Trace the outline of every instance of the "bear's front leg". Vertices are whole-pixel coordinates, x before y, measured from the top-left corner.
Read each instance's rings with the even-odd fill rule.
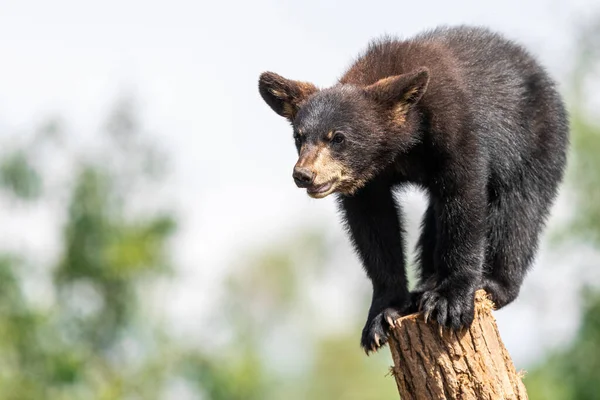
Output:
[[[397,319],[406,314],[408,308],[408,304],[405,293],[399,296],[400,292],[396,290],[387,292],[374,289],[372,303],[368,314],[366,323],[363,329],[361,339],[361,345],[366,354],[377,351],[380,347],[386,344],[388,340],[388,335],[390,328],[394,327]]]
[[[483,189],[484,185],[479,184],[476,177],[471,177],[468,184],[461,187],[456,185],[445,185],[455,190],[438,197],[432,196],[434,202],[438,228],[434,256],[435,272],[427,281],[421,282],[419,292],[415,293],[412,300],[416,301],[426,320],[434,319],[442,326],[458,329],[470,326],[474,317],[474,293],[481,285],[485,238],[486,197]]]
[[[361,339],[361,345],[367,354],[387,343],[389,328],[404,313],[408,306],[408,294],[405,270],[403,234],[400,218],[400,209],[394,200],[389,186],[372,183],[352,196],[340,196],[340,206],[352,240],[367,273],[373,284],[373,298]]]

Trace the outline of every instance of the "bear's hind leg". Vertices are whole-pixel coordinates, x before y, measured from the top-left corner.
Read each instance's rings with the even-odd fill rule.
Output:
[[[551,203],[551,198],[530,188],[526,190],[522,188],[517,189],[513,188],[497,194],[489,200],[487,224],[488,228],[487,243],[482,286],[491,296],[496,308],[499,309],[512,302],[518,296],[520,288],[527,271],[533,262],[538,245],[540,234]]]

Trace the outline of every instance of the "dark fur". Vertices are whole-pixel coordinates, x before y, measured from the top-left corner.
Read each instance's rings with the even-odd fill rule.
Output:
[[[418,306],[441,325],[457,329],[472,323],[474,292],[479,288],[486,289],[499,309],[516,299],[525,274],[535,256],[539,237],[565,168],[568,133],[567,116],[554,84],[542,67],[520,46],[482,28],[458,27],[437,29],[405,41],[386,38],[372,43],[334,87],[320,91],[314,87],[299,97],[295,81],[284,80],[279,83],[291,86],[290,115],[297,136],[303,132],[297,143],[301,158],[317,146],[328,146],[332,158],[343,165],[349,176],[337,189],[340,208],[354,244],[373,286],[373,298],[361,344],[368,352],[386,343],[388,322]],[[407,290],[401,208],[393,198],[393,189],[408,183],[416,184],[428,192],[429,205],[424,217],[418,247],[420,266],[420,285],[412,295]],[[261,94],[271,106],[280,107],[271,91],[278,75],[265,72],[260,81]],[[342,143],[328,143],[324,136],[332,130],[343,131],[345,139]],[[400,75],[398,79],[383,79]]]

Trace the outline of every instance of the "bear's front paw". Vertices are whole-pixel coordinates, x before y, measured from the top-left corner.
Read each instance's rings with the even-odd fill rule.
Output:
[[[429,319],[434,319],[439,325],[451,328],[456,330],[470,326],[474,318],[474,290],[469,289],[465,290],[458,289],[451,284],[443,285],[443,284],[434,289],[426,291],[420,296],[420,310],[423,312],[426,323]]]
[[[377,350],[388,342],[388,337],[389,329],[395,326],[396,320],[402,316],[401,310],[393,307],[388,307],[368,319],[362,333],[361,345],[367,356],[371,352],[376,352]]]

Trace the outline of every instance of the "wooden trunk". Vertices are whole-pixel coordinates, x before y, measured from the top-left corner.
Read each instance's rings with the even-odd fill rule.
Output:
[[[402,400],[459,399],[495,400],[500,399],[527,399],[527,394],[520,375],[516,371],[509,354],[503,344],[492,311],[492,304],[483,291],[477,291],[476,296],[476,312],[475,319],[471,327],[460,332],[454,332],[447,330],[440,331],[439,325],[432,321],[425,323],[421,314],[410,315],[399,319],[391,334],[389,342],[394,364],[393,371]]]

